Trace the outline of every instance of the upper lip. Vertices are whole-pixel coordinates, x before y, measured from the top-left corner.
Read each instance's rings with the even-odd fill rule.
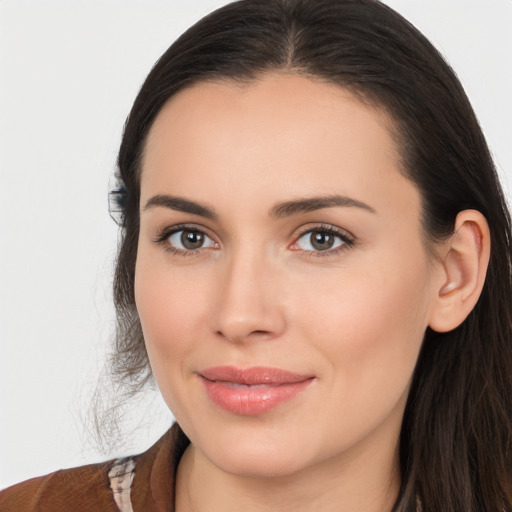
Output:
[[[301,374],[273,367],[261,367],[239,368],[231,366],[215,366],[199,371],[199,375],[208,380],[212,381],[229,382],[247,385],[260,385],[264,384],[273,385],[296,383],[311,379],[315,375],[307,374]]]

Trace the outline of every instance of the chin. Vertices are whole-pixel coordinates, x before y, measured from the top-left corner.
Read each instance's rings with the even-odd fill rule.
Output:
[[[221,435],[213,437],[204,443],[195,446],[200,449],[210,462],[223,471],[230,474],[246,477],[281,477],[296,473],[308,465],[305,440],[300,441],[289,435],[285,436],[273,435],[266,433],[235,435],[225,432]]]
[[[270,478],[285,477],[298,472],[305,467],[305,464],[293,459],[289,454],[285,456],[279,452],[265,453],[252,451],[252,453],[243,454],[232,452],[233,453],[214,454],[210,461],[217,467],[226,473],[242,477],[253,478]]]

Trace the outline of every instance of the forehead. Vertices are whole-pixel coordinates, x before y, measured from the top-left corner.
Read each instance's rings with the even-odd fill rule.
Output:
[[[268,201],[321,194],[341,194],[354,196],[366,202],[379,200],[384,195],[397,193],[406,186],[409,194],[417,195],[414,185],[400,173],[401,160],[390,126],[389,117],[364,103],[349,91],[334,84],[293,74],[269,74],[252,82],[241,84],[230,81],[202,82],[180,92],[167,103],[157,117],[148,135],[142,166],[142,196],[159,193],[189,194],[193,192],[198,200],[209,202],[218,198],[235,201],[225,184],[234,182],[238,184],[237,195],[240,205],[258,193]]]
[[[159,149],[158,145],[165,137],[167,143],[175,140],[177,145],[184,139],[191,143],[191,136],[205,144],[209,141],[218,142],[222,136],[228,135],[232,141],[246,137],[248,132],[252,132],[252,139],[260,130],[260,140],[264,143],[264,136],[283,135],[283,128],[291,136],[287,142],[299,144],[302,138],[309,137],[313,143],[314,132],[323,135],[333,131],[333,122],[337,125],[332,136],[338,135],[344,124],[350,123],[353,137],[357,137],[359,128],[363,127],[369,136],[381,136],[379,142],[388,143],[390,150],[393,145],[390,136],[394,127],[390,117],[384,111],[361,101],[362,95],[357,96],[347,89],[315,77],[282,72],[265,74],[258,79],[242,82],[231,80],[215,80],[200,82],[177,93],[163,106],[150,130],[147,141],[146,153]],[[212,129],[218,127],[223,120],[229,121],[230,133],[223,125],[223,132]],[[284,144],[284,137],[279,137],[275,142]],[[346,131],[343,138],[349,142]]]

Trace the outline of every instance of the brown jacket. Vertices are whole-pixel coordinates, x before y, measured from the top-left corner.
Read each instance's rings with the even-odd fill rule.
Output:
[[[108,473],[115,461],[57,471],[48,475],[31,479],[0,491],[0,512],[118,512],[109,480]],[[176,423],[160,440],[147,451],[135,457],[135,474],[130,495],[134,512],[170,512],[174,510],[174,484],[177,464],[189,442]]]

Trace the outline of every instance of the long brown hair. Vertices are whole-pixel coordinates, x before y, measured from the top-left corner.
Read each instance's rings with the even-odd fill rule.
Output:
[[[403,160],[403,172],[421,191],[424,232],[433,241],[452,235],[456,213],[469,208],[481,211],[491,226],[492,252],[484,289],[476,307],[460,327],[443,335],[427,329],[416,368],[404,417],[399,446],[402,486],[394,511],[414,511],[420,501],[423,511],[512,511],[511,466],[512,413],[511,360],[511,267],[510,218],[487,144],[466,95],[455,74],[427,39],[392,9],[375,0],[244,0],[227,5],[202,19],[179,38],[158,61],[141,88],[127,121],[118,158],[119,188],[112,194],[119,211],[122,234],[114,285],[118,322],[114,368],[135,391],[152,377],[134,301],[134,276],[139,228],[140,164],[148,131],[163,105],[177,92],[197,82],[213,79],[256,80],[263,72],[284,70],[322,78],[352,91],[364,101],[385,110],[395,122],[397,144]]]

